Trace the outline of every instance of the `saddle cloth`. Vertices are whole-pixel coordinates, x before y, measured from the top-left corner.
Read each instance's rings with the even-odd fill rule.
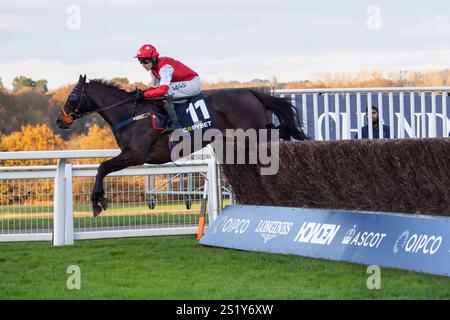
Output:
[[[201,94],[185,99],[173,102],[179,122],[185,132],[192,134],[198,130],[202,130],[202,132],[210,128],[214,128],[214,122],[212,108],[207,102],[204,96]],[[152,118],[152,124],[155,129],[162,130],[167,126],[169,119],[163,112],[159,112]]]

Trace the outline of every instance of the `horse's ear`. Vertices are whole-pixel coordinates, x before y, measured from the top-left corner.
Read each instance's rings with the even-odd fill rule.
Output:
[[[83,79],[83,76],[80,74],[79,78],[78,83],[81,83]]]
[[[86,82],[86,73],[83,78],[82,76],[82,83],[85,84]]]

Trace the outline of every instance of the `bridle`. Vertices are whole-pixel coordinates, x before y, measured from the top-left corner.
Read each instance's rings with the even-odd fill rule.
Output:
[[[69,99],[69,101],[72,96],[79,96],[77,107],[73,110],[69,112],[66,111],[65,108],[66,103],[62,106],[61,111],[63,113],[65,122],[68,124],[71,124],[76,120],[91,112],[89,112],[84,114],[82,114],[78,112],[81,106],[83,98],[84,99],[86,99],[85,92],[85,86],[84,83],[81,89],[77,87],[73,89],[68,99]],[[82,91],[79,94],[78,91]]]
[[[68,113],[65,109],[65,104],[62,106],[61,111],[64,117],[65,122],[70,125],[75,121],[85,116],[94,112],[98,112],[114,108],[116,107],[135,100],[135,109],[137,105],[136,97],[131,97],[109,106],[103,108],[82,113],[78,113],[81,106],[83,99],[87,100],[87,97],[85,93],[85,84],[83,84],[81,89],[77,87],[73,89],[68,99],[72,96],[79,96],[77,107],[73,110]]]

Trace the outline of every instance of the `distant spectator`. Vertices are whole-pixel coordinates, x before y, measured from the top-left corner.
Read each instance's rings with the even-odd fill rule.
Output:
[[[376,106],[372,106],[372,126],[373,138],[378,140],[379,136],[379,112],[377,107]],[[368,129],[368,124],[364,126],[361,129],[362,138],[365,139],[369,138]],[[383,137],[381,138],[389,138],[389,134],[390,130],[389,126],[383,124]],[[359,137],[357,132],[354,137],[355,139]]]

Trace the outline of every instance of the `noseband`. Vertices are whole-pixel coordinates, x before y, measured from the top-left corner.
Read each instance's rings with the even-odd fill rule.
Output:
[[[81,114],[78,112],[80,108],[83,99],[86,99],[85,92],[85,85],[83,84],[82,88],[80,93],[78,93],[80,90],[79,88],[74,88],[69,96],[69,100],[71,96],[75,96],[75,95],[80,97],[78,101],[77,107],[72,111],[68,112],[65,109],[65,104],[62,106],[61,111],[63,113],[65,122],[68,124],[71,124],[76,120],[91,112],[89,112]]]

